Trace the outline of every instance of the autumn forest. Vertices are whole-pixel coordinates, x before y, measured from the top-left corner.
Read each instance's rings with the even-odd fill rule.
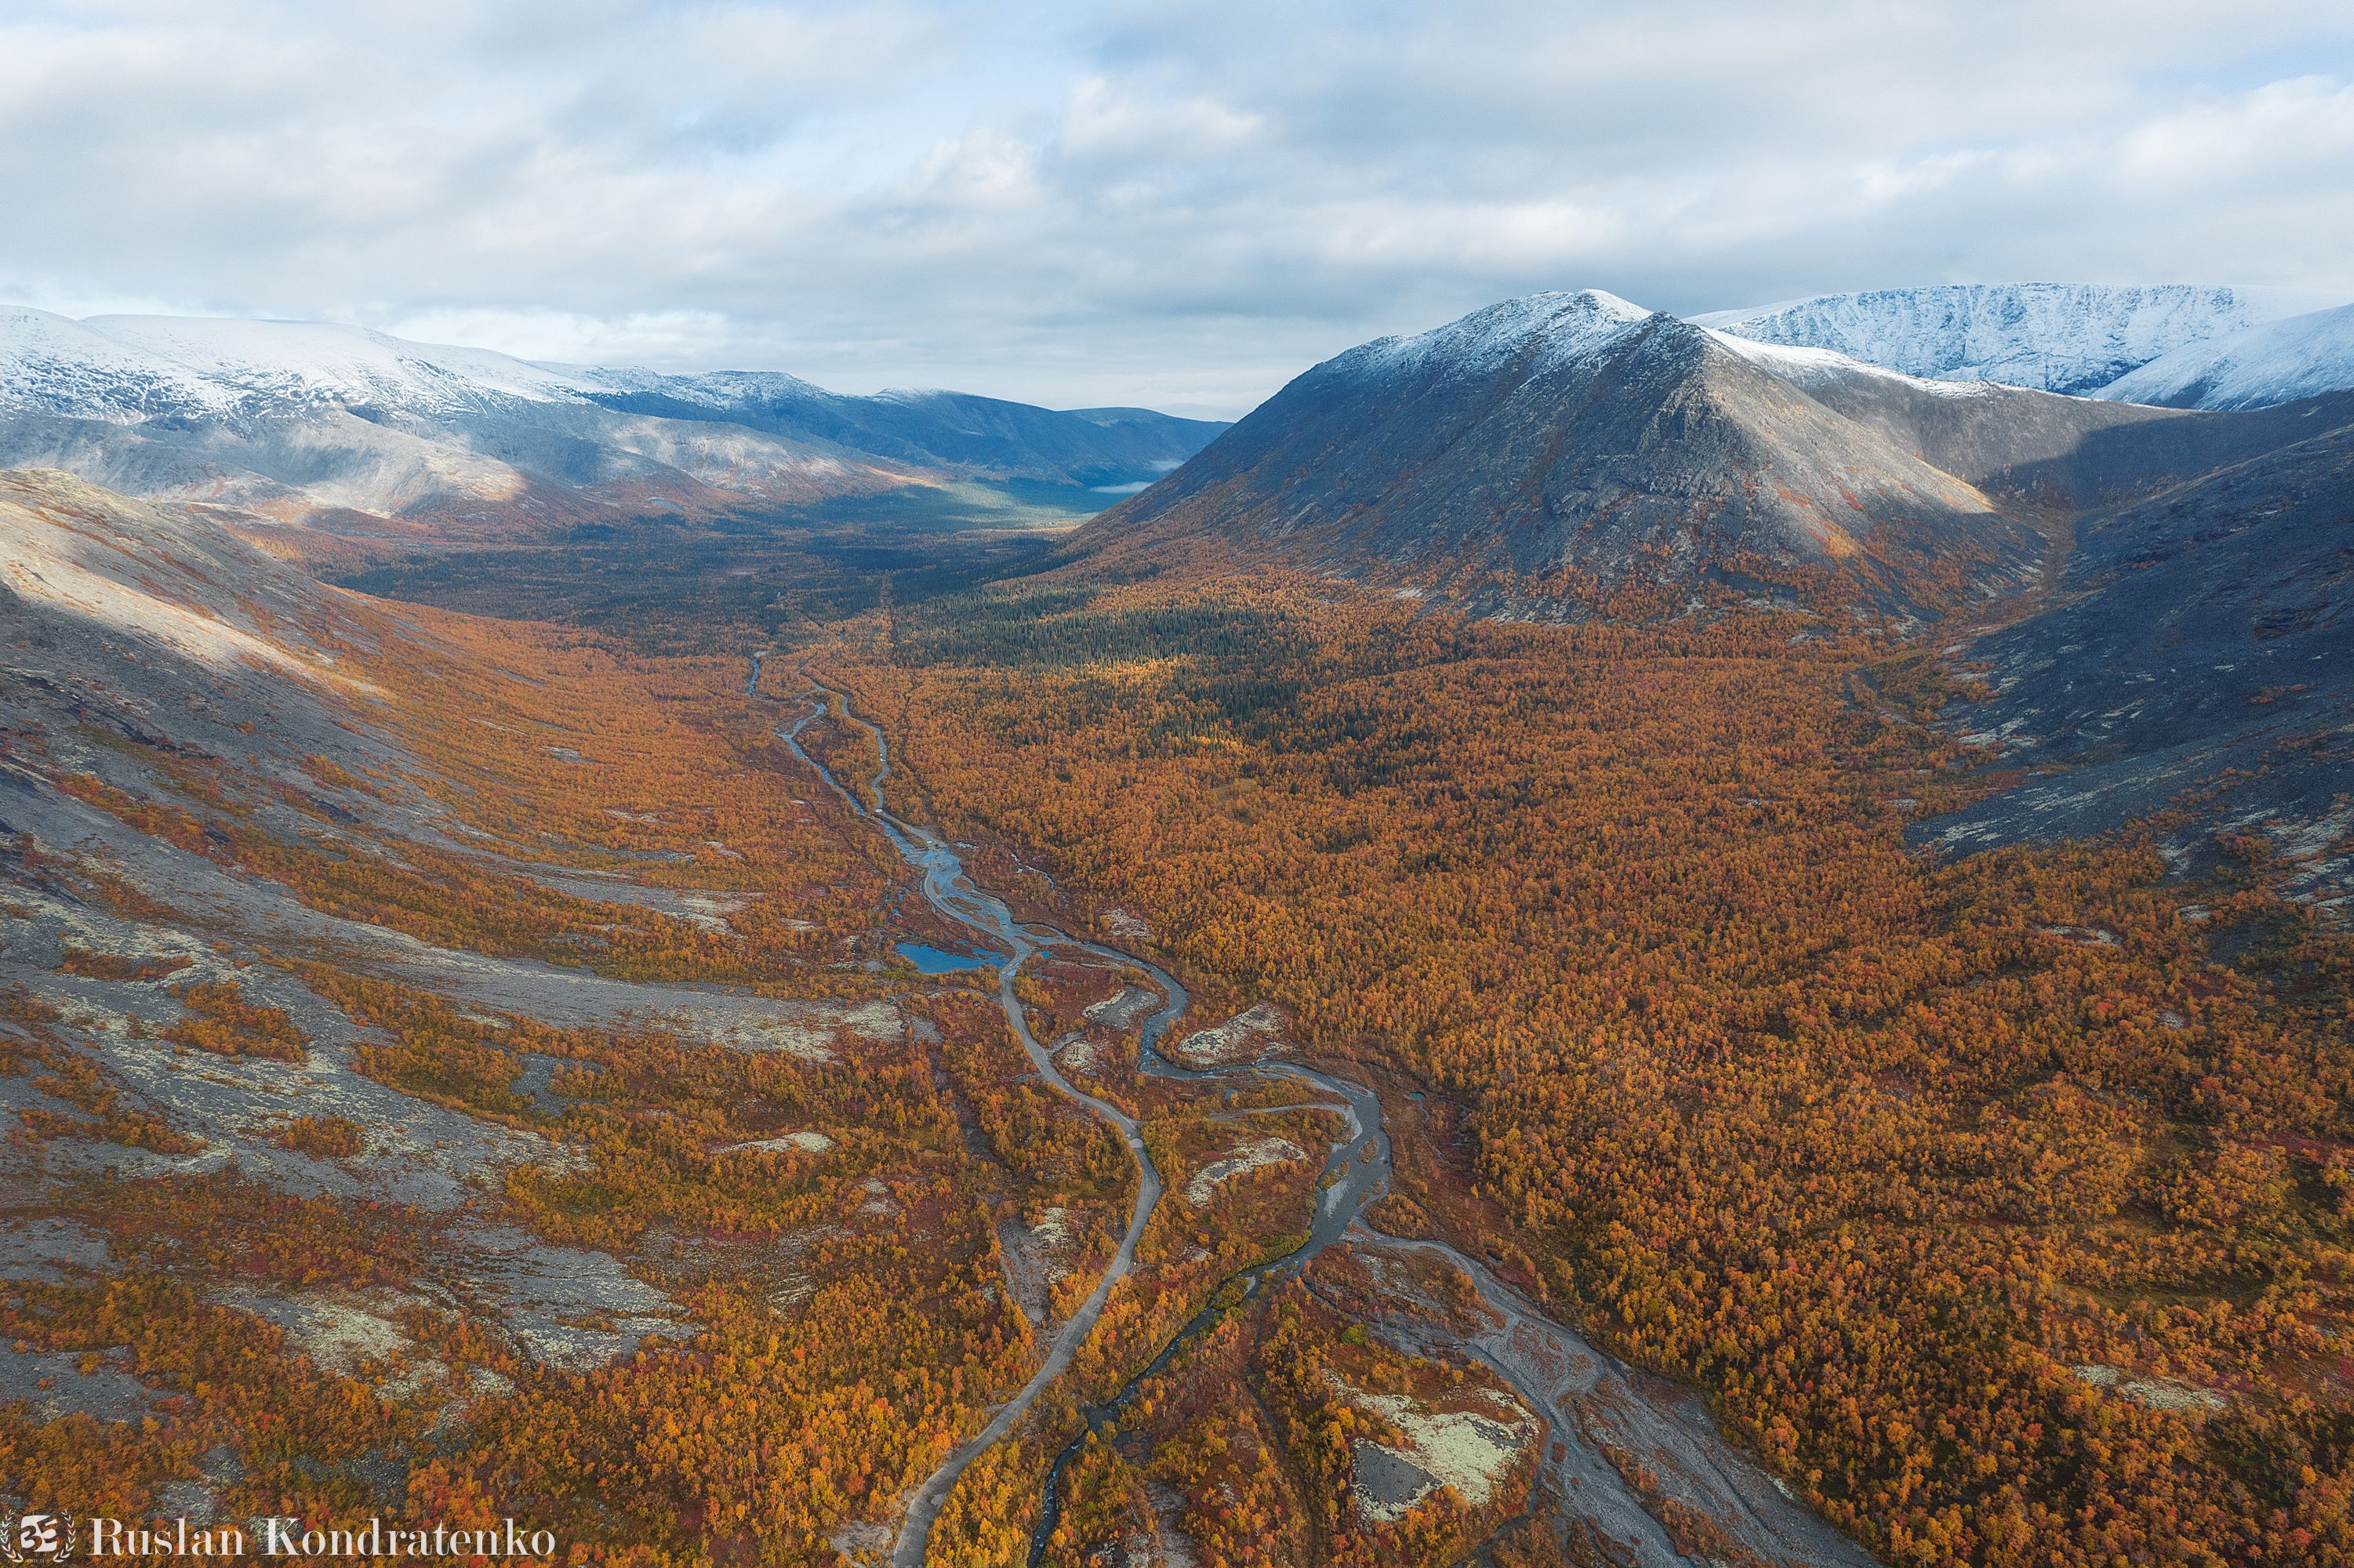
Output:
[[[532,1520],[576,1563],[891,1562],[924,1499],[923,1560],[944,1565],[1763,1563],[2320,1564],[2354,1563],[2354,1414],[2342,1340],[2354,1307],[2354,944],[2262,833],[2171,856],[2162,814],[2098,839],[1957,848],[1933,824],[2019,779],[1972,724],[1982,673],[1890,620],[1742,600],[1518,623],[1267,564],[1096,570],[1014,547],[909,539],[897,557],[691,535],[642,575],[619,546],[419,560],[247,613],[302,672],[191,668],[115,644],[108,677],[45,692],[0,737],[10,774],[48,791],[6,839],[14,962],[38,961],[0,998],[12,1200],[0,1483],[122,1519]],[[928,889],[919,854],[947,855],[1008,919],[994,933]],[[58,527],[93,527],[89,498],[47,501]],[[493,571],[516,603],[481,614]]]

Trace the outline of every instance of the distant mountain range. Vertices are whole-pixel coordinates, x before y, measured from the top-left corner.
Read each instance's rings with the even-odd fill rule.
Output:
[[[1951,588],[1982,567],[1991,587],[2032,553],[1960,469],[1911,447],[1908,430],[1987,429],[1989,420],[1865,378],[1872,366],[1931,384],[2003,385],[2137,405],[2236,410],[2354,387],[2354,306],[2296,314],[2313,301],[2240,288],[2025,283],[1875,291],[1711,314],[1685,324],[1614,302],[1583,328],[1522,301],[1319,366],[1260,411],[1250,442],[1226,446],[1221,465],[1247,459],[1262,477],[1303,457],[1304,425],[1270,446],[1265,432],[1305,416],[1328,444],[1358,423],[1380,426],[1394,456],[1416,454],[1398,494],[1379,505],[1338,445],[1280,524],[1247,506],[1220,512],[1225,525],[1320,529],[1438,573],[1466,550],[1485,570],[1538,574],[1649,538],[1674,553],[1665,521],[1688,503],[1709,513],[1689,546],[1712,556],[1850,566],[1885,603],[1926,607],[1925,570]],[[665,373],[533,362],[325,323],[136,316],[72,319],[28,308],[0,308],[0,467],[53,467],[142,498],[212,506],[292,555],[360,563],[418,547],[514,543],[642,520],[882,520],[949,526],[1069,524],[1167,476],[1226,427],[1131,408],[1057,410],[949,391],[842,396],[781,372]],[[1125,514],[1136,524],[1226,482],[1213,464]],[[1525,346],[1534,358],[1490,389],[1509,401],[1484,410],[1460,397],[1483,364],[1505,365]],[[1520,517],[1536,482],[1549,524],[1485,537],[1479,512]],[[2080,409],[2036,417],[2073,429],[2100,422]],[[1551,431],[1550,458],[1525,447]]]
[[[2166,406],[2221,409],[2262,408],[2354,387],[2354,305],[2262,323],[2186,345],[2144,364],[2101,389],[2102,397]]]
[[[1829,350],[1856,360],[1924,377],[1989,381],[2061,393],[2173,407],[2247,408],[2354,387],[2354,306],[2314,311],[2315,299],[2285,291],[2190,285],[2126,286],[2053,283],[1940,286],[1826,295],[1781,304],[1697,315],[1694,323],[1765,343]]]
[[[1084,515],[1172,470],[1224,427],[1138,409],[1055,410],[945,391],[844,397],[772,372],[684,376],[531,363],[485,350],[417,344],[363,329],[318,323],[120,316],[80,321],[16,307],[0,311],[0,466],[54,467],[146,499],[207,503],[362,551],[421,543],[503,541],[652,516],[695,520],[804,513],[847,500],[892,497],[910,517],[1015,523]]]

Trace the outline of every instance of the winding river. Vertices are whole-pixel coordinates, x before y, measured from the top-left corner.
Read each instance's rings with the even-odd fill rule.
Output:
[[[1070,1082],[1033,1033],[1013,985],[1021,965],[1035,953],[1062,948],[1141,970],[1163,1000],[1141,1028],[1140,1072],[1182,1080],[1287,1077],[1312,1086],[1347,1128],[1327,1158],[1308,1240],[1288,1255],[1240,1270],[1227,1281],[1247,1298],[1272,1277],[1302,1270],[1323,1249],[1345,1239],[1400,1300],[1424,1308],[1384,1315],[1379,1325],[1396,1341],[1426,1352],[1461,1354],[1482,1362],[1510,1384],[1543,1424],[1539,1465],[1550,1489],[1639,1568],[1704,1562],[1683,1553],[1605,1450],[1630,1457],[1656,1477],[1658,1490],[1704,1514],[1728,1540],[1767,1563],[1870,1568],[1873,1559],[1802,1507],[1724,1440],[1691,1395],[1617,1362],[1542,1312],[1476,1260],[1443,1242],[1389,1237],[1363,1223],[1363,1211],[1388,1190],[1393,1159],[1378,1098],[1368,1087],[1295,1063],[1248,1065],[1205,1072],[1176,1065],[1157,1049],[1191,1000],[1177,979],[1140,958],[1015,916],[1007,904],[972,883],[951,842],[890,812],[883,791],[892,766],[887,737],[854,712],[847,695],[803,672],[812,706],[777,736],[857,816],[876,828],[916,874],[921,894],[936,911],[1008,955],[999,969],[999,998],[1008,1023],[1045,1085],[1119,1130],[1140,1176],[1132,1213],[1113,1258],[1084,1303],[1057,1330],[1033,1377],[910,1495],[891,1559],[896,1568],[921,1568],[938,1511],[969,1465],[1009,1434],[1090,1335],[1115,1285],[1134,1272],[1136,1246],[1164,1190],[1134,1118]],[[801,747],[801,733],[827,711],[873,737],[878,767],[855,792]],[[1441,1330],[1446,1317],[1420,1297],[1404,1265],[1416,1255],[1449,1264],[1472,1283],[1478,1324],[1466,1333]],[[1088,1430],[1118,1419],[1140,1386],[1225,1314],[1214,1299],[1235,1296],[1224,1287],[1111,1401],[1085,1410]],[[1085,1430],[1055,1460],[1032,1541],[1031,1563],[1040,1562],[1060,1515],[1060,1478],[1085,1440]],[[764,655],[754,653],[748,693],[757,697]]]

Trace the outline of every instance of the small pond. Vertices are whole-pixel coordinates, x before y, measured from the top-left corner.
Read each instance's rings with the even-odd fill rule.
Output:
[[[921,973],[929,975],[993,968],[1003,961],[1003,955],[988,952],[956,952],[917,942],[899,942],[895,949]]]

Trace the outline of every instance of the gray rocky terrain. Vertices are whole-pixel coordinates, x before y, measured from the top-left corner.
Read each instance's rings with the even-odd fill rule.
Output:
[[[517,1080],[541,1118],[491,1119],[388,1083],[362,1056],[390,1037],[305,982],[290,959],[399,982],[457,1004],[475,1018],[664,1035],[700,1048],[781,1054],[811,1064],[910,1036],[915,1025],[885,993],[822,1001],[762,996],[718,985],[630,982],[573,965],[450,948],[305,904],[289,886],[140,829],[61,785],[80,777],[137,801],[175,799],[154,774],[160,758],[217,764],[246,791],[243,821],[286,838],[319,842],[319,818],[272,800],[272,789],[299,790],[338,826],[341,853],[399,855],[404,845],[463,855],[489,873],[528,871],[616,910],[724,930],[728,896],[631,884],[623,873],[523,861],[517,845],[489,845],[413,781],[428,769],[382,723],[384,695],[355,670],[354,650],[391,658],[422,629],[277,562],[198,513],[116,496],[61,472],[0,472],[0,1285],[70,1287],[162,1266],[196,1282],[208,1303],[276,1330],[318,1370],[363,1381],[386,1398],[439,1400],[451,1417],[499,1383],[493,1373],[459,1378],[416,1340],[418,1313],[451,1314],[477,1325],[525,1365],[580,1373],[699,1329],[676,1287],[685,1270],[535,1234],[507,1200],[509,1176],[563,1177],[585,1163],[558,1128],[565,1103],[538,1057]],[[207,1182],[401,1217],[429,1260],[397,1291],[218,1277],[107,1218],[106,1193],[150,1181]],[[0,1345],[0,1403],[20,1399],[42,1419],[135,1420],[167,1396],[116,1347],[68,1353]],[[281,1012],[302,1044],[291,1057],[191,1051],[165,1036],[191,1015],[186,991],[230,986],[243,1004]],[[397,1499],[407,1460],[379,1454],[348,1478]],[[354,1128],[352,1149],[304,1148],[287,1132],[295,1121]],[[203,1515],[217,1488],[197,1478],[175,1483],[184,1511]],[[91,1085],[130,1132],[91,1133]],[[327,765],[381,781],[367,790],[325,783]],[[84,1130],[30,1137],[35,1126]]]

